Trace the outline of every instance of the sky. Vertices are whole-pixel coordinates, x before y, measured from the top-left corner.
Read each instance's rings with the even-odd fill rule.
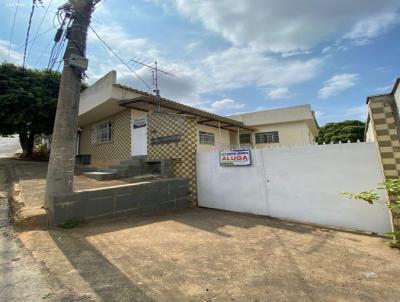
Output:
[[[86,81],[91,84],[111,70],[117,70],[118,82],[148,92],[154,89],[151,70],[129,61],[133,59],[151,65],[157,61],[160,68],[174,75],[159,74],[159,87],[162,96],[218,114],[225,115],[307,104],[311,104],[320,125],[350,119],[365,120],[367,115],[365,102],[367,96],[390,92],[395,79],[400,75],[400,0],[240,0],[117,0],[102,0],[97,6],[92,18],[92,27],[99,35],[135,72],[131,71],[103,46],[93,32],[89,31],[87,54],[89,65]],[[21,65],[31,6],[31,0],[0,0],[0,61],[6,61]],[[34,11],[27,50],[26,66],[41,69],[47,67],[55,33],[59,23],[55,15],[57,8],[65,2],[61,0],[43,0],[43,6],[39,5]],[[12,32],[14,16],[16,21]],[[139,79],[138,74],[146,83]]]

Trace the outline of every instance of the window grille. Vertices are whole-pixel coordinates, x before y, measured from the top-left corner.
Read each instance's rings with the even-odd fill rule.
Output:
[[[275,143],[279,143],[279,135],[278,131],[274,131],[272,132],[267,132],[257,133],[255,134],[256,144]]]
[[[204,132],[200,131],[199,134],[199,140],[200,144],[214,145],[215,143],[215,135],[212,133]]]
[[[100,143],[111,142],[112,140],[112,125],[111,121],[106,121],[96,124],[95,126],[92,133],[92,143]]]
[[[240,143],[243,144],[250,144],[251,142],[251,134],[249,133],[245,134],[240,134]]]

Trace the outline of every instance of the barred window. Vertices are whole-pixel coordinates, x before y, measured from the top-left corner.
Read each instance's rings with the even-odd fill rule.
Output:
[[[255,134],[256,144],[273,143],[279,143],[279,135],[278,131],[274,131],[272,132],[267,132],[257,133]]]
[[[111,121],[105,121],[100,123],[96,124],[92,130],[92,143],[100,143],[111,142],[112,140],[112,125]]]
[[[200,144],[214,145],[215,141],[215,135],[212,133],[204,132],[200,131],[199,134],[199,140]]]
[[[243,144],[250,144],[251,142],[251,134],[249,133],[245,133],[247,134],[240,134],[240,143]]]

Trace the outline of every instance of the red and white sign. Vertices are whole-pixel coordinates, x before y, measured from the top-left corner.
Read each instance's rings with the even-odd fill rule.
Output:
[[[242,166],[246,166],[251,165],[251,157],[250,150],[248,149],[242,149],[240,150],[221,151],[220,154],[220,165],[225,167]]]

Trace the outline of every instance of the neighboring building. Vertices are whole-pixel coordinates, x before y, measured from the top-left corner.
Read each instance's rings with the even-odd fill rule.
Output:
[[[316,138],[318,135],[318,126],[313,112],[310,105],[297,106],[240,114],[228,116],[230,118],[241,122],[245,125],[253,128],[255,130],[248,134],[244,134],[240,136],[241,144],[248,143],[257,148],[269,147],[277,145],[282,146],[302,146],[316,143]]]
[[[154,96],[148,93],[118,84],[116,83],[116,71],[112,71],[81,93],[79,112],[79,118],[78,155],[91,155],[91,164],[97,166],[107,166],[135,156],[147,155],[147,113],[155,110],[156,104]],[[314,144],[318,132],[318,127],[313,114],[309,105],[251,113],[229,117],[225,117],[214,114],[166,99],[161,98],[160,105],[160,112],[195,119],[197,140],[196,151],[217,150],[242,147],[264,147],[277,144],[287,146]]]
[[[400,142],[398,133],[400,128],[399,108],[400,104],[400,79],[398,77],[391,92],[387,94],[378,95],[367,97],[368,115],[366,125],[365,137],[367,142],[375,142],[377,145],[381,159],[383,172],[386,178],[399,177],[400,175]]]

